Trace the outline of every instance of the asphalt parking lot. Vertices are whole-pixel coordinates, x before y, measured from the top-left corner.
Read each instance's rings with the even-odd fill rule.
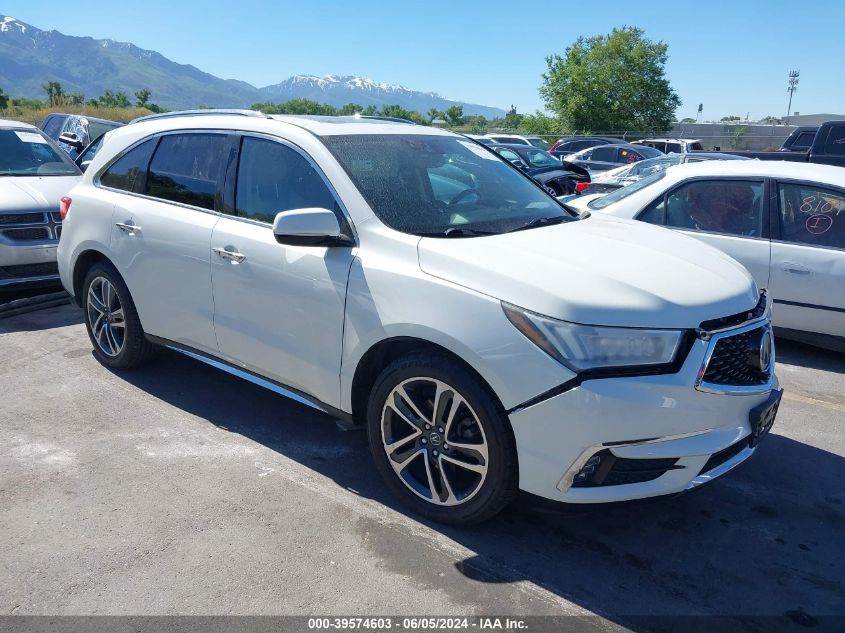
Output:
[[[489,523],[472,529],[447,528],[417,520],[394,503],[371,466],[363,432],[339,430],[332,418],[167,350],[152,364],[135,372],[111,372],[94,361],[79,310],[64,306],[0,320],[0,605],[5,614],[553,614],[602,616],[584,621],[594,628],[661,629],[660,619],[648,626],[636,616],[692,615],[773,616],[772,622],[797,631],[824,623],[824,616],[843,613],[845,602],[845,356],[779,341],[778,372],[786,393],[775,427],[753,458],[722,479],[683,497],[607,507],[569,508],[552,514],[523,501]]]

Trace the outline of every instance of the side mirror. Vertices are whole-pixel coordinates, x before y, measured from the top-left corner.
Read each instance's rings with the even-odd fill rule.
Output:
[[[305,246],[349,246],[353,244],[353,239],[342,231],[336,215],[330,210],[322,208],[305,208],[279,212],[275,217],[273,225],[273,232],[277,241],[282,244]]]
[[[73,133],[64,133],[59,136],[59,141],[68,145],[74,148],[80,152],[84,145],[82,141],[78,139],[77,135]]]
[[[92,161],[90,160],[85,160],[78,164],[81,171],[84,173],[90,165]]]

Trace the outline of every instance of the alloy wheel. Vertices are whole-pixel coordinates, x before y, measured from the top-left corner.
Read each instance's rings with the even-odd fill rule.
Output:
[[[486,436],[477,415],[458,391],[443,381],[424,377],[415,377],[403,381],[389,393],[381,414],[381,439],[390,465],[403,484],[419,497],[439,506],[455,506],[470,500],[481,488],[488,474],[488,446]]]
[[[87,296],[87,315],[93,337],[100,351],[108,357],[116,357],[123,349],[125,344],[126,326],[123,307],[112,282],[102,276],[98,276],[91,281]]]

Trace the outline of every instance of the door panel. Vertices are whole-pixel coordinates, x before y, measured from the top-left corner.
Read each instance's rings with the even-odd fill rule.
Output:
[[[222,217],[212,233],[212,277],[215,311],[214,322],[220,353],[231,362],[310,395],[331,406],[339,404],[339,381],[347,281],[353,257],[353,249],[348,247],[311,247],[278,244],[272,231],[272,222],[279,212],[303,208],[336,209],[336,199],[313,164],[299,149],[285,143],[257,136],[245,135],[240,142],[237,163],[233,163],[227,181],[227,200],[233,215]]]
[[[772,293],[776,302],[773,318],[774,324],[779,327],[845,337],[845,191],[839,191],[810,183],[782,182],[777,185],[777,198],[779,239],[772,243]]]
[[[339,381],[345,301],[348,276],[353,257],[349,248],[302,247],[278,244],[269,226],[223,217],[213,230],[212,246],[243,255],[241,263],[213,253],[212,268],[215,311],[214,324],[220,351],[224,358],[242,367],[309,394],[330,405],[336,406],[339,398]]]
[[[147,333],[178,342],[203,351],[216,353],[217,346],[213,328],[213,311],[209,248],[212,229],[218,219],[217,215],[164,202],[133,196],[121,196],[120,202],[115,206],[114,221],[127,227],[140,227],[134,231],[113,226],[111,244],[117,266],[125,280],[138,310],[142,325]]]

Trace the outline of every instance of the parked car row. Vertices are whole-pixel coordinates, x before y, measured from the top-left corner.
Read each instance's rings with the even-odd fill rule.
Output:
[[[845,170],[839,167],[750,160],[718,160],[682,165],[656,170],[632,184],[607,194],[591,194],[566,198],[565,203],[581,210],[588,210],[662,226],[694,237],[727,253],[752,273],[759,287],[768,289],[775,304],[773,323],[783,336],[834,349],[845,351]]]

